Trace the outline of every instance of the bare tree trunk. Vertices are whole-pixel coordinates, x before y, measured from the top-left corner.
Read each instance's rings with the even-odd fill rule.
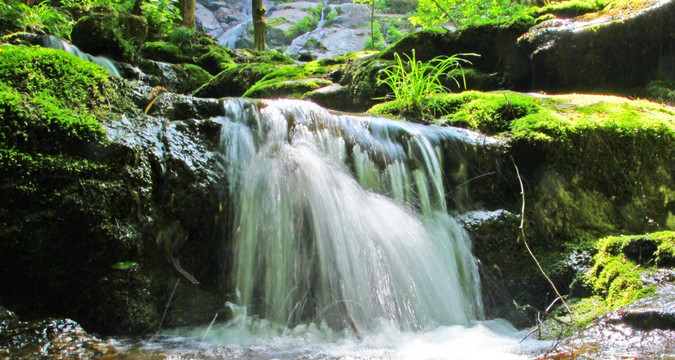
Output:
[[[183,18],[183,25],[189,28],[194,29],[195,27],[195,0],[183,0],[184,2],[185,10]]]
[[[254,29],[254,50],[265,50],[266,42],[266,32],[265,17],[266,9],[264,5],[262,0],[252,0],[252,18]]]
[[[179,0],[179,7],[181,16],[183,20],[183,26],[193,29],[195,28],[195,0]]]

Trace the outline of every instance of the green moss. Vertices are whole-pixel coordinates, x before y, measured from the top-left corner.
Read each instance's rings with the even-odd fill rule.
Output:
[[[83,60],[62,51],[38,47],[2,46],[0,53],[0,80],[20,93],[29,93],[54,99],[56,105],[64,107],[78,109],[100,107],[106,105],[111,98],[115,96],[114,85],[105,69],[97,65]]]
[[[653,289],[643,282],[642,277],[643,272],[651,271],[658,267],[673,265],[669,261],[673,258],[675,243],[675,232],[670,231],[633,236],[613,236],[600,239],[596,244],[597,253],[594,258],[594,265],[587,274],[587,280],[592,286],[594,294],[602,297],[609,307],[615,307],[627,304],[652,293]]]
[[[210,74],[207,71],[196,65],[188,64],[183,64],[181,67],[184,73],[184,78],[187,80],[182,83],[182,89],[180,89],[182,93],[190,93],[212,80],[214,76]]]
[[[180,47],[175,44],[167,42],[157,41],[159,42],[146,42],[141,49],[141,55],[146,58],[149,59],[174,63],[189,63],[193,61],[193,54],[184,52],[184,48]]]
[[[330,84],[333,82],[321,77],[328,77],[326,76],[338,66],[334,65],[327,65],[323,62],[317,61],[312,61],[305,64],[299,65],[291,65],[279,67],[265,76],[248,90],[243,96],[250,97],[290,97],[299,98],[305,93]]]
[[[534,17],[540,17],[546,14],[552,14],[559,18],[573,18],[587,13],[600,11],[610,2],[607,0],[571,0],[555,3],[540,7],[533,7],[527,12]]]
[[[242,96],[248,90],[258,81],[276,69],[277,65],[265,63],[251,63],[249,64],[241,64],[233,65],[229,68],[221,72],[210,81],[199,88],[194,93],[195,96],[204,97],[211,97],[215,98],[229,96]]]
[[[324,79],[302,79],[300,80],[292,80],[268,82],[264,84],[257,84],[244,94],[245,97],[260,98],[301,98],[306,93],[331,84],[331,81]]]

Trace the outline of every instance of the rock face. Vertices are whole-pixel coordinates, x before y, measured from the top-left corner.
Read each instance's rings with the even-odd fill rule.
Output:
[[[592,91],[628,92],[637,87],[643,86],[650,80],[675,80],[675,24],[672,20],[675,16],[675,1],[667,0],[649,0],[638,10],[625,9],[622,14],[602,13],[592,18],[582,16],[574,19],[557,19],[546,21],[534,27],[518,41],[521,47],[526,50],[531,59],[532,77],[531,89],[553,92]]]
[[[365,4],[319,1],[312,0],[285,2],[265,1],[267,11],[266,16],[268,47],[278,50],[294,58],[306,53],[311,53],[315,59],[331,58],[353,52],[362,51],[370,34],[370,8]],[[203,1],[197,4],[196,15],[198,26],[215,39],[222,45],[232,48],[250,48],[252,44],[250,30],[250,6],[245,2],[228,3],[212,1]],[[382,28],[395,27],[405,34],[413,29],[406,20],[401,19]],[[378,18],[378,22],[384,23],[383,18],[391,16],[395,18],[399,15],[388,15]],[[388,34],[385,30],[382,35],[388,40]],[[398,38],[391,38],[393,43]]]
[[[625,357],[641,359],[653,359],[670,358],[675,356],[675,310],[673,306],[675,302],[675,285],[671,282],[660,287],[655,296],[640,300],[628,306],[615,310],[574,336],[563,340],[538,360],[553,359],[607,359],[621,357]]]

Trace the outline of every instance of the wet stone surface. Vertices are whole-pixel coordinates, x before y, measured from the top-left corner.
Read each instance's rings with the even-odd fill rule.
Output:
[[[586,359],[675,359],[675,286],[672,276],[668,283],[660,285],[655,296],[643,299],[625,307],[616,310],[608,314],[574,336],[562,341],[550,351],[538,359],[573,359],[577,360]],[[673,272],[669,271],[671,277]]]
[[[68,319],[51,319],[32,321],[20,321],[14,313],[0,306],[0,358],[21,360],[36,359],[103,359],[113,355],[116,351],[112,344],[89,334],[75,321]]]

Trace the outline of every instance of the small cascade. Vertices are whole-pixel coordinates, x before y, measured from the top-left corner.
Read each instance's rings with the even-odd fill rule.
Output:
[[[220,45],[225,46],[232,49],[236,48],[238,42],[243,36],[245,32],[251,23],[251,10],[252,10],[250,6],[243,6],[242,13],[237,17],[244,20],[240,23],[224,32],[223,34],[219,35],[216,39]]]
[[[98,56],[94,56],[83,52],[75,46],[53,35],[46,35],[42,37],[42,46],[65,51],[78,57],[94,63],[104,68],[112,75],[119,77],[121,76],[117,68],[112,60],[106,57]]]
[[[231,197],[235,204],[235,277],[241,303],[250,315],[256,314],[283,327],[291,328],[300,324],[325,324],[335,328],[352,328],[367,331],[384,322],[403,330],[423,329],[440,325],[467,324],[481,317],[482,310],[477,269],[470,251],[470,241],[466,233],[448,213],[448,197],[444,190],[444,177],[462,177],[461,173],[443,174],[443,161],[460,163],[466,145],[490,140],[463,130],[425,126],[377,118],[333,114],[311,103],[288,100],[256,102],[231,98],[225,102],[227,117],[222,119],[221,144]]]
[[[322,29],[325,25],[326,22],[325,15],[327,7],[330,11],[330,9],[325,1],[321,10],[321,16],[319,21],[317,24],[317,30]]]

